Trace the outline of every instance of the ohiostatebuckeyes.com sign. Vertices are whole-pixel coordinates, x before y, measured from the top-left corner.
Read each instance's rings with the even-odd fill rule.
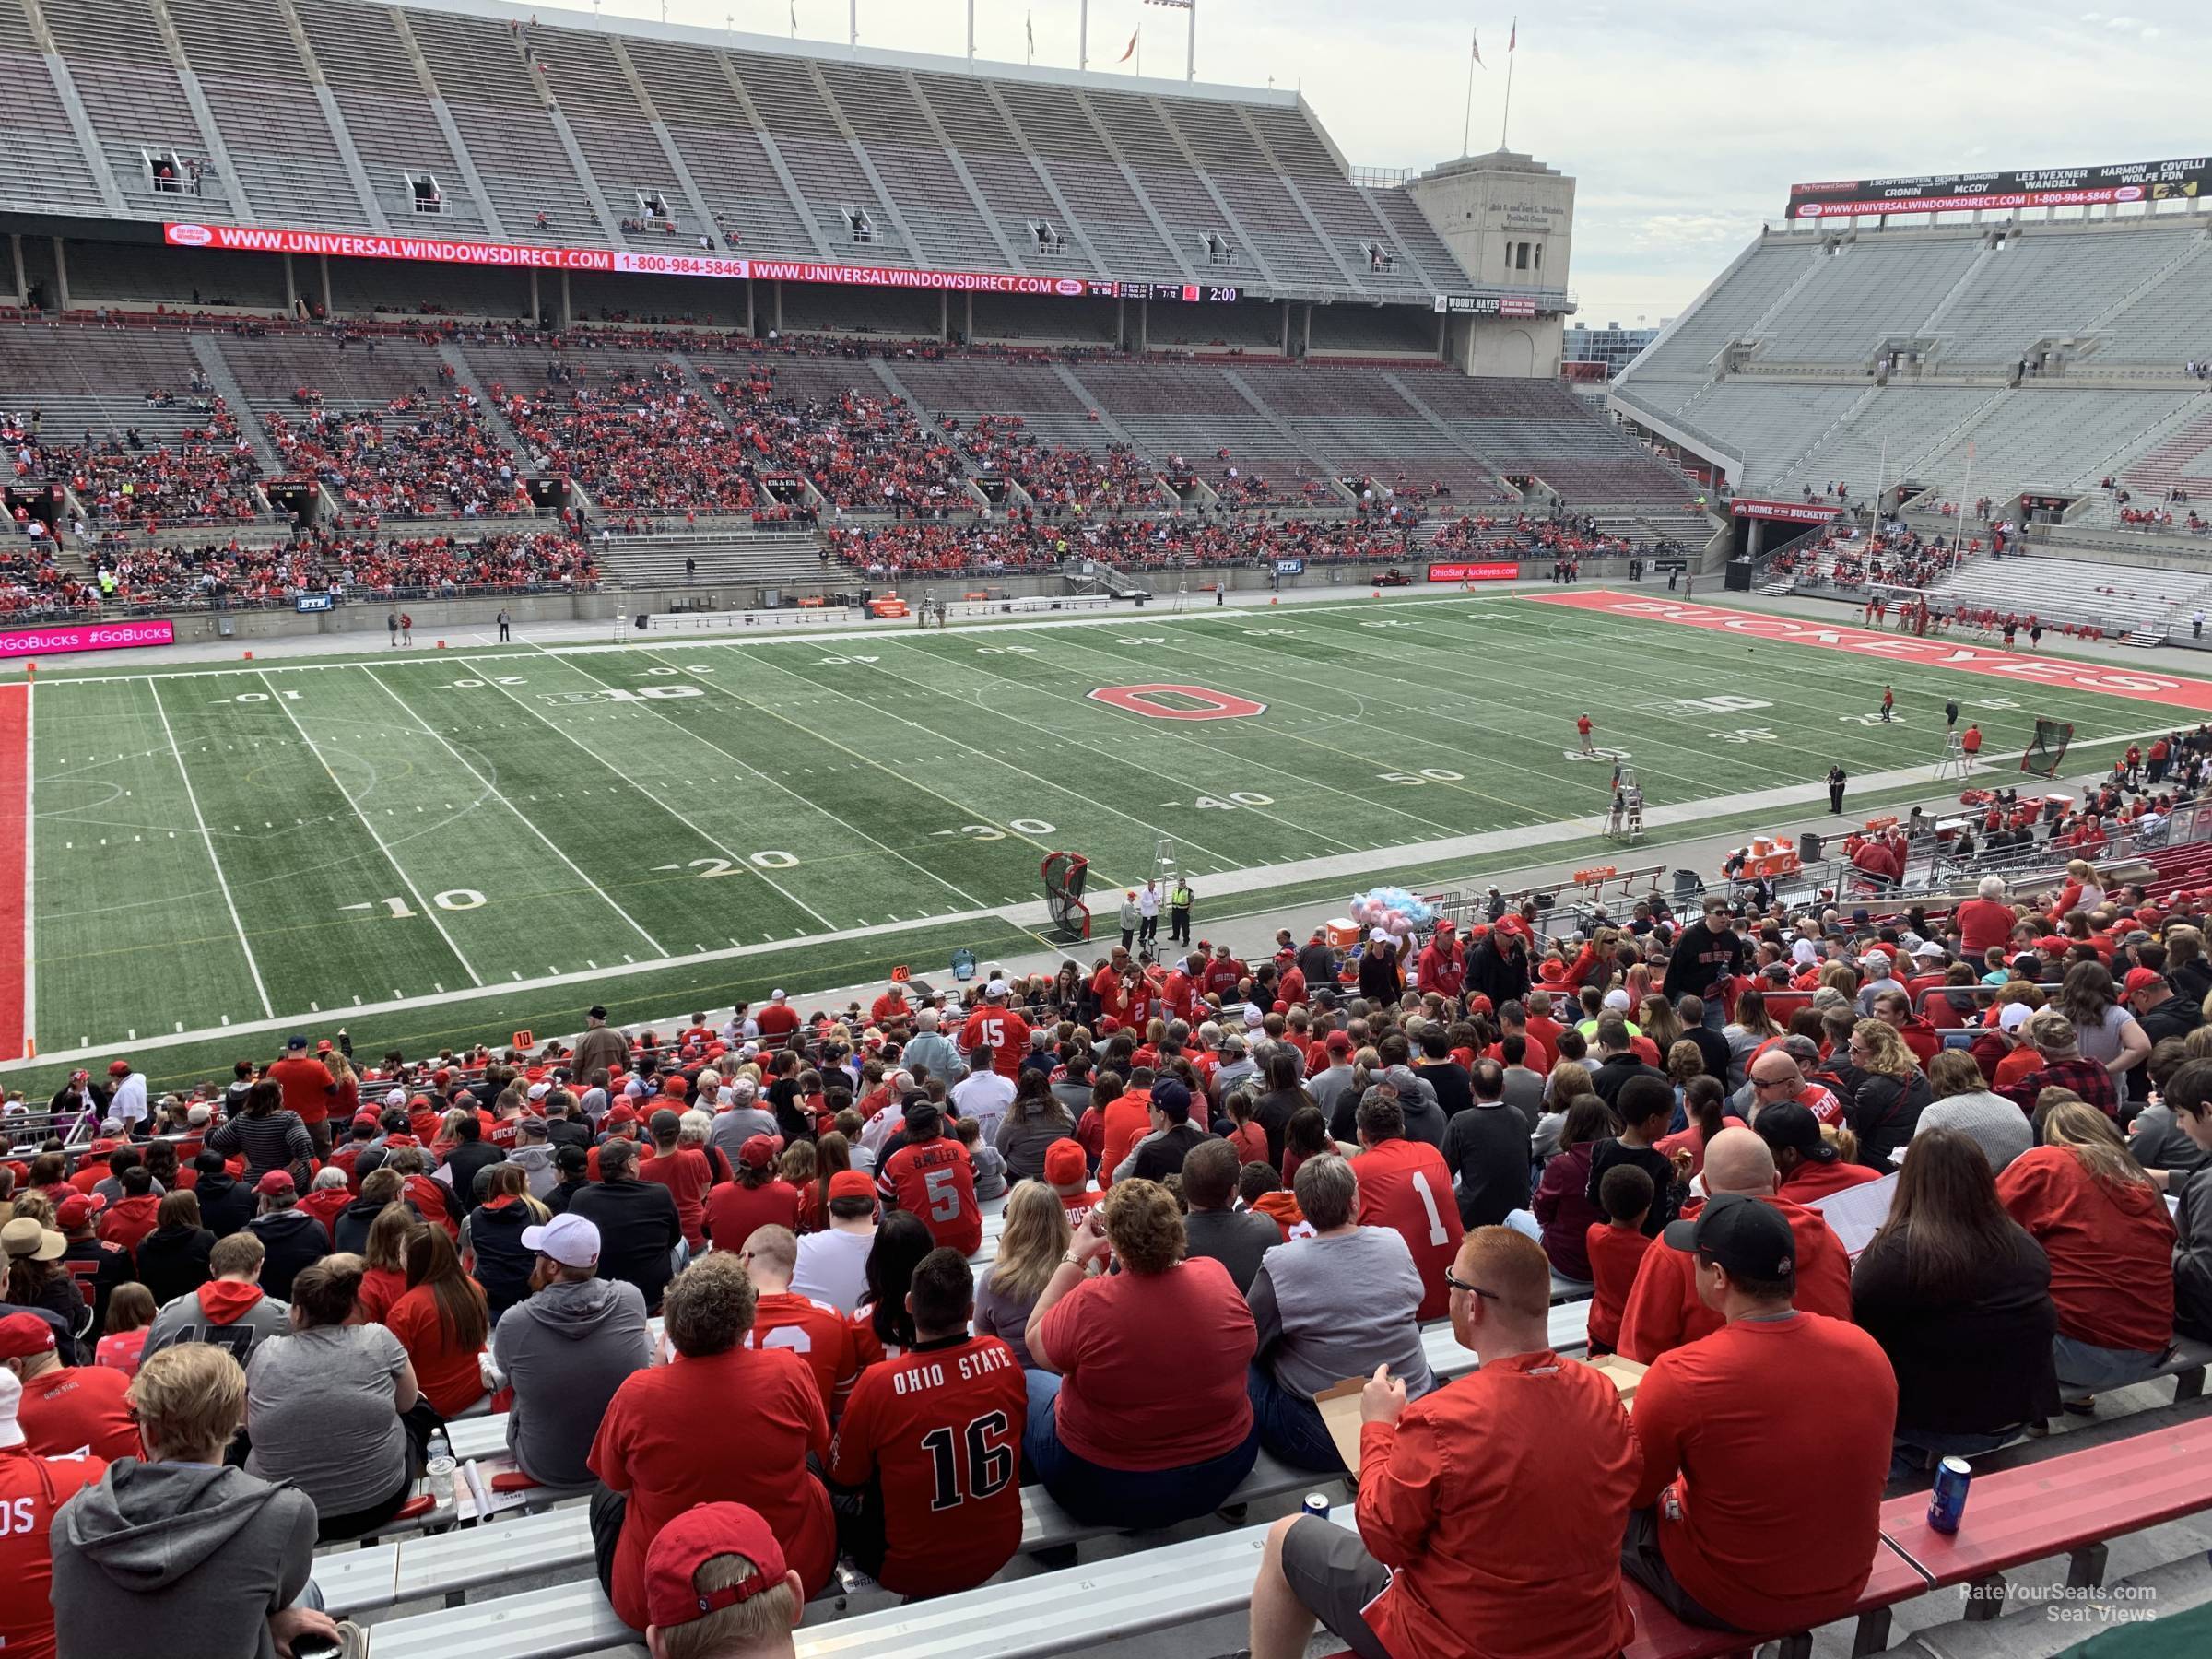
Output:
[[[1511,581],[1520,577],[1520,564],[1514,560],[1467,562],[1430,562],[1426,580],[1434,582],[1448,582],[1479,581]]]
[[[159,619],[115,623],[64,624],[34,629],[0,632],[0,658],[23,658],[142,646],[163,645],[175,643],[174,623]]]

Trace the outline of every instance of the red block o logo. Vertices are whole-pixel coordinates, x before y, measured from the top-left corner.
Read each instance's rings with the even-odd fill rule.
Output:
[[[1210,720],[1255,716],[1265,712],[1265,703],[1204,688],[1181,684],[1147,684],[1100,688],[1088,693],[1089,698],[1124,711],[1154,718],[1174,720]],[[1160,700],[1164,698],[1181,699],[1198,706],[1179,706]]]

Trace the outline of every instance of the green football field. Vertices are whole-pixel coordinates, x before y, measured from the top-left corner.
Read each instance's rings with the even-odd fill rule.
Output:
[[[298,1018],[325,1030],[352,1008],[426,1001],[479,1033],[495,1022],[470,992],[559,981],[559,1006],[622,995],[622,981],[674,958],[651,982],[676,1007],[684,990],[760,996],[787,961],[759,947],[820,941],[819,971],[880,973],[888,930],[954,919],[914,941],[943,953],[961,929],[997,949],[1031,942],[990,912],[1040,898],[1039,864],[1054,848],[1088,853],[1101,917],[1169,839],[1204,900],[1209,875],[1277,865],[1288,890],[1303,860],[1371,853],[1372,877],[1419,864],[1424,842],[1602,812],[1611,763],[1575,759],[1574,715],[1587,708],[1603,746],[1626,751],[1653,806],[1817,781],[1833,759],[1858,774],[1932,763],[1941,747],[1943,697],[1956,694],[2008,765],[2040,714],[2074,721],[2077,745],[2181,717],[2151,704],[1507,598],[1458,595],[1044,620],[1018,625],[541,650],[522,646],[143,672],[41,673],[32,700],[28,1025],[41,1055]],[[1897,687],[1899,721],[1872,722],[1883,679]]]

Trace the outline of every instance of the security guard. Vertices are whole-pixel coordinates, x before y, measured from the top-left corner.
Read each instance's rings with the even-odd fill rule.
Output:
[[[1190,922],[1194,893],[1187,879],[1179,876],[1171,884],[1169,894],[1171,930],[1171,942],[1187,946],[1191,943]]]

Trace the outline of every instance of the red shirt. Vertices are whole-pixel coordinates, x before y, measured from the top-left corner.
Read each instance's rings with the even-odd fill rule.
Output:
[[[1388,1586],[1366,1610],[1367,1621],[1390,1653],[1465,1659],[1508,1653],[1515,1659],[1582,1659],[1621,1652],[1636,1632],[1620,1581],[1619,1545],[1641,1461],[1629,1415],[1609,1378],[1587,1366],[1543,1351],[1497,1359],[1409,1405],[1398,1422],[1362,1424],[1357,1518],[1360,1538],[1376,1559],[1396,1570]]]
[[[1448,997],[1458,995],[1465,983],[1466,961],[1465,951],[1455,947],[1447,950],[1433,942],[1422,949],[1418,963],[1418,984],[1424,992],[1432,991]]]
[[[1661,1241],[1645,1253],[1622,1316],[1618,1349],[1630,1358],[1649,1365],[1664,1352],[1696,1342],[1723,1327],[1722,1316],[1705,1305],[1697,1291],[1694,1255]],[[1796,1304],[1800,1311],[1848,1322],[1852,1315],[1851,1263],[1841,1241],[1821,1213],[1776,1195],[1760,1199],[1781,1212],[1790,1224],[1796,1244]],[[1694,1215],[1698,1206],[1685,1206],[1684,1215]]]
[[[1449,1292],[1442,1277],[1456,1256],[1464,1234],[1449,1169],[1440,1150],[1429,1144],[1402,1137],[1384,1142],[1362,1153],[1353,1165],[1358,1174],[1359,1224],[1391,1228],[1404,1238],[1421,1277],[1424,1294],[1416,1317],[1426,1322],[1446,1313]]]
[[[787,1004],[772,1002],[759,1009],[755,1018],[755,1023],[762,1038],[771,1041],[787,1037],[798,1029],[801,1022],[799,1014]]]
[[[1977,956],[1993,947],[2006,945],[2017,918],[2012,907],[1998,900],[1975,898],[1965,901],[1958,907],[1955,917],[1959,928],[1962,951]]]
[[[144,1456],[136,1426],[124,1397],[130,1382],[121,1371],[95,1367],[62,1367],[24,1381],[17,1418],[29,1450],[44,1457],[66,1457],[85,1452],[105,1461]]]
[[[1780,1320],[1742,1320],[1657,1359],[1641,1382],[1632,1424],[1643,1458],[1636,1505],[1658,1504],[1661,1546],[1668,1569],[1698,1602],[1733,1625],[1750,1630],[1797,1630],[1826,1623],[1847,1614],[1865,1586],[1878,1538],[1879,1510],[1891,1451],[1898,1388],[1889,1362],[1873,1338],[1849,1323],[1799,1312]]]
[[[844,1314],[836,1308],[794,1292],[764,1293],[757,1298],[756,1320],[747,1346],[762,1349],[783,1349],[794,1353],[806,1363],[815,1381],[827,1416],[835,1416],[853,1385],[857,1369],[851,1329]]]
[[[1782,1179],[1780,1194],[1796,1205],[1806,1206],[1849,1188],[1883,1179],[1883,1173],[1864,1166],[1845,1162],[1840,1159],[1826,1162],[1806,1161],[1797,1165]]]
[[[636,1171],[641,1179],[666,1186],[674,1198],[683,1234],[694,1253],[706,1248],[703,1199],[713,1182],[713,1168],[704,1153],[694,1147],[676,1147],[641,1160]]]
[[[367,1269],[357,1295],[357,1303],[365,1323],[386,1323],[385,1314],[406,1290],[406,1275],[399,1270],[371,1267]]]
[[[877,1578],[888,1591],[912,1597],[960,1592],[983,1583],[1007,1562],[1019,1547],[1023,1527],[1018,1473],[1028,1403],[1024,1374],[1008,1346],[994,1336],[961,1336],[923,1344],[898,1359],[868,1368],[855,1386],[830,1453],[830,1480],[841,1486],[859,1486],[874,1476],[880,1483],[887,1549]]]
[[[982,1006],[966,1020],[961,1031],[959,1045],[963,1053],[971,1053],[979,1049],[989,1049],[993,1054],[993,1069],[1004,1077],[1017,1077],[1020,1060],[1028,1050],[1030,1030],[1024,1017],[1005,1006],[994,1004]]]
[[[1234,992],[1246,974],[1246,966],[1241,960],[1233,959],[1224,959],[1217,957],[1209,959],[1201,976],[1202,986],[1206,994],[1225,998]]]
[[[937,1246],[956,1248],[964,1255],[974,1255],[982,1244],[982,1214],[975,1194],[972,1165],[965,1145],[944,1135],[903,1147],[885,1163],[877,1185],[885,1202],[911,1211],[922,1219]]]
[[[1108,1469],[1147,1471],[1181,1467],[1222,1456],[1244,1441],[1253,1425],[1245,1375],[1257,1347],[1256,1325],[1243,1299],[1218,1261],[1202,1258],[1182,1261],[1161,1276],[1119,1274],[1087,1279],[1048,1310],[1038,1333],[1064,1382],[1054,1409],[1058,1438],[1068,1450]]]
[[[382,1322],[406,1350],[422,1394],[441,1414],[449,1418],[475,1404],[485,1394],[478,1359],[481,1347],[464,1349],[451,1341],[429,1286],[421,1284],[401,1295],[386,1312]]]
[[[771,1179],[751,1189],[735,1181],[724,1182],[713,1187],[704,1205],[704,1230],[717,1249],[736,1250],[761,1226],[779,1226],[799,1231],[800,1196],[796,1188],[778,1179]]]
[[[280,1085],[283,1109],[296,1112],[304,1124],[312,1124],[326,1120],[335,1085],[328,1068],[319,1060],[304,1055],[281,1059],[269,1065],[264,1077]]]
[[[2045,1145],[2024,1153],[1997,1176],[1997,1194],[2010,1215],[2042,1245],[2051,1261],[2051,1291],[2061,1335],[2100,1347],[2139,1351],[2162,1349],[2172,1337],[2174,1310],[2171,1254],[2175,1229],[2161,1195],[2145,1182],[2112,1186],[2096,1180],[2067,1147]]]
[[[148,1194],[135,1197],[126,1197],[109,1208],[100,1218],[99,1230],[101,1240],[132,1253],[134,1259],[137,1244],[157,1228],[160,1199]]]
[[[1129,1090],[1110,1102],[1102,1112],[1104,1137],[1098,1173],[1101,1187],[1111,1185],[1119,1164],[1129,1156],[1132,1149],[1149,1131],[1150,1089]]]
[[[1619,1347],[1621,1318],[1644,1255],[1653,1241],[1637,1227],[1614,1227],[1608,1222],[1591,1223],[1585,1230],[1585,1247],[1592,1272],[1593,1296],[1588,1329],[1591,1340],[1615,1349]]]
[[[826,1585],[835,1562],[836,1544],[829,1494],[805,1466],[808,1453],[828,1457],[831,1437],[819,1394],[803,1360],[792,1353],[738,1347],[720,1355],[686,1358],[633,1373],[619,1385],[603,1418],[588,1462],[593,1473],[612,1490],[629,1494],[612,1574],[614,1611],[632,1629],[646,1628],[643,1561],[653,1540],[668,1520],[700,1503],[726,1500],[750,1505],[765,1518],[810,1595]],[[743,1433],[711,1431],[742,1409]]]
[[[0,1449],[0,1578],[10,1586],[10,1595],[0,1599],[0,1650],[11,1659],[55,1659],[54,1617],[50,1601],[52,1559],[49,1536],[54,1512],[81,1488],[100,1483],[107,1464],[100,1457],[45,1457],[19,1446]]]

